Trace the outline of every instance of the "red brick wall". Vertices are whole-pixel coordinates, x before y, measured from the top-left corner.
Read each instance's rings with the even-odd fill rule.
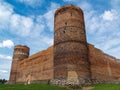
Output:
[[[92,79],[105,80],[118,80],[120,73],[120,69],[119,71],[120,65],[120,61],[119,61],[115,58],[106,54],[100,50],[94,47],[93,45],[89,44],[88,43],[89,51],[89,59],[91,63],[91,69],[92,75]]]
[[[53,47],[51,47],[49,48],[48,49],[35,54],[26,59],[23,60],[19,62],[18,71],[17,78],[17,82],[25,82],[26,79],[28,75],[32,76],[30,77],[31,81],[47,80],[52,79],[53,77]]]
[[[67,79],[68,77],[68,73],[69,71],[73,71],[77,73],[79,79],[80,78],[90,78],[89,68],[88,55],[88,49],[87,47],[86,36],[84,22],[84,17],[83,13],[81,9],[72,5],[67,6],[63,7],[62,7],[58,9],[55,13],[54,30],[54,78],[57,79]]]

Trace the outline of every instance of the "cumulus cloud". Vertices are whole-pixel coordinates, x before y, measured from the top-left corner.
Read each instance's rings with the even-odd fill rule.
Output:
[[[6,26],[7,29],[9,27],[7,26],[10,19],[10,17],[13,11],[12,7],[13,8],[11,5],[10,5],[1,1],[0,2],[0,27],[1,31],[3,28],[4,30]]]
[[[120,50],[119,43],[120,45],[120,39],[119,41],[120,35],[119,29],[120,27],[120,21],[119,23],[120,18],[120,14],[118,9],[114,8],[112,8],[108,10],[104,10],[104,11],[105,12],[101,13],[93,8],[92,7],[90,4],[90,3],[84,5],[84,4],[83,2],[82,9],[84,10],[85,22],[87,34],[88,42],[93,44],[98,48],[99,48],[104,51],[104,52],[114,56],[118,58],[120,58],[120,56],[118,54]],[[90,7],[89,9],[85,9],[88,7]],[[83,7],[85,6],[87,5],[87,7]]]
[[[113,21],[113,20],[118,18],[117,17],[115,14],[116,14],[116,10],[112,10],[110,11],[106,11],[101,15],[104,20]]]
[[[12,60],[12,57],[11,56],[3,55],[0,54],[0,60]]]
[[[2,16],[0,16],[0,22],[2,27],[0,27],[1,30],[6,30],[6,32],[9,32],[16,36],[18,36],[12,39],[16,42],[14,43],[28,45],[31,49],[31,54],[33,54],[37,52],[38,51],[48,48],[48,46],[53,45],[53,36],[51,36],[53,32],[54,28],[53,29],[54,23],[54,13],[55,11],[60,5],[56,3],[51,3],[50,7],[48,7],[46,13],[45,13],[41,15],[37,15],[30,17],[32,16],[25,16],[15,13],[16,12],[12,9],[14,8],[7,3],[5,2],[0,2],[1,6],[0,4],[0,7],[4,7],[3,8],[2,12],[1,12]],[[3,17],[4,16],[7,18],[2,19]],[[8,12],[6,15],[5,12]],[[23,40],[24,38],[24,42]],[[0,9],[1,11],[1,8]]]
[[[11,31],[13,33],[20,36],[25,37],[31,34],[33,34],[37,32],[39,34],[44,30],[44,26],[39,23],[35,22],[34,19],[35,18],[29,17],[28,17],[17,14],[13,11],[13,7],[11,6],[7,3],[1,1],[0,4],[0,29],[2,30],[6,30],[6,29]],[[33,31],[37,31],[35,32]]]
[[[1,43],[0,44],[1,49],[3,47],[5,47],[10,48],[14,46],[14,42],[11,40],[5,40]]]
[[[45,0],[19,0],[19,2],[20,2],[33,7],[40,6],[43,2]]]

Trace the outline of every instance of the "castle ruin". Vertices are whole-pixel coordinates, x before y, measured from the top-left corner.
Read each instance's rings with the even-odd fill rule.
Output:
[[[87,80],[93,83],[101,82],[116,81],[120,82],[120,69],[119,71],[120,65],[120,60],[117,59],[111,56],[106,54],[99,49],[94,47],[94,45],[87,43],[86,36],[84,19],[84,15],[82,10],[80,8],[73,5],[67,5],[69,6],[64,6],[56,10],[54,17],[54,45],[50,47],[46,50],[41,51],[31,56],[29,56],[29,47],[20,45],[16,45],[14,48],[14,51],[12,64],[9,83],[14,83],[35,82],[43,82],[51,80],[50,81],[55,84],[58,83],[64,84],[65,83],[69,84],[76,83],[76,84],[80,83],[80,79],[85,80]]]

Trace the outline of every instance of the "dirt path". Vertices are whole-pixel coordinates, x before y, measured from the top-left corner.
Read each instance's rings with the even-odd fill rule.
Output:
[[[95,87],[83,87],[83,90],[91,90]]]

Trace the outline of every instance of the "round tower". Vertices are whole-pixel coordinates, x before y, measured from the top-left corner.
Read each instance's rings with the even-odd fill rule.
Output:
[[[16,83],[17,73],[18,60],[19,61],[29,57],[29,47],[20,45],[16,45],[14,48],[13,58],[12,63],[10,77],[10,81],[8,82],[12,83]]]
[[[20,45],[16,45],[14,48],[13,60],[22,60],[29,57],[29,47]]]
[[[88,50],[86,38],[85,26],[84,21],[84,17],[83,12],[80,8],[73,5],[67,5],[69,6],[64,6],[56,10],[54,17],[54,79],[68,79],[72,78],[72,77],[77,79],[80,78],[87,79],[85,78],[90,78],[89,64],[88,55]]]

